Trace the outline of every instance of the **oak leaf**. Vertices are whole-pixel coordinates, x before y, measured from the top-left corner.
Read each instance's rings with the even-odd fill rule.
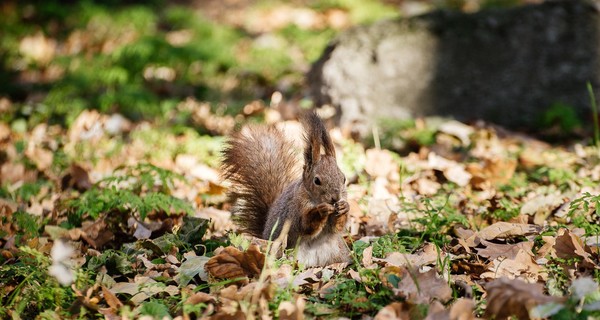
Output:
[[[557,257],[564,259],[569,259],[576,258],[581,259],[580,266],[586,268],[598,268],[599,266],[594,261],[591,249],[583,242],[581,238],[566,229],[561,229],[558,233],[554,247]]]
[[[482,240],[482,244],[486,246],[485,248],[478,248],[476,249],[479,256],[491,259],[495,259],[499,257],[504,257],[510,259],[514,259],[519,252],[523,251],[533,257],[532,251],[534,243],[532,242],[522,242],[514,244],[498,244]]]
[[[420,304],[427,303],[434,299],[443,302],[449,301],[452,297],[452,290],[449,286],[446,280],[438,277],[435,270],[432,269],[425,273],[421,273],[415,269],[411,271],[405,269],[398,287],[393,289],[394,293],[399,296],[404,296],[409,303]]]
[[[530,319],[529,311],[536,306],[551,303],[563,301],[564,298],[548,296],[543,293],[544,285],[537,283],[529,283],[516,279],[511,280],[506,278],[500,278],[491,282],[486,286],[488,297],[488,302],[485,314],[488,318],[493,316],[497,319],[502,319],[513,316],[519,319]]]
[[[245,277],[254,277],[259,275],[265,263],[265,256],[259,251],[258,246],[251,245],[247,251],[243,252],[232,246],[226,247],[219,253],[207,261],[205,267],[206,271],[215,278],[226,279]]]

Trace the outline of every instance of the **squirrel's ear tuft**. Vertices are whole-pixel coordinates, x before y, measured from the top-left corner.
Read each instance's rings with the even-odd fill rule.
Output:
[[[304,152],[304,158],[305,162],[304,167],[305,170],[310,170],[316,162],[317,163],[320,159],[321,155],[320,150],[321,152],[321,146],[320,141],[317,136],[311,133],[307,127],[307,131],[305,134],[305,138],[306,146]]]
[[[320,159],[321,153],[321,145],[325,151],[325,155],[335,157],[335,149],[329,135],[321,118],[317,115],[315,111],[311,110],[312,111],[305,112],[301,120],[303,124],[305,131],[306,148],[304,153],[305,159],[305,166],[310,167]]]

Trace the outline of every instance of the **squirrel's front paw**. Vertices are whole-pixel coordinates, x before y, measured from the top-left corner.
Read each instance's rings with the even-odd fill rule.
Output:
[[[322,217],[326,217],[332,214],[336,211],[336,208],[332,205],[328,203],[321,203],[316,207],[317,211],[321,214]]]
[[[345,200],[341,200],[337,202],[336,202],[334,206],[336,211],[336,215],[339,216],[344,215],[348,213],[350,208],[348,202]]]
[[[333,205],[326,203],[321,203],[304,214],[303,213],[301,221],[304,234],[312,236],[320,233],[327,221],[329,216],[334,213],[336,209]]]
[[[347,222],[349,209],[349,205],[347,201],[345,200],[341,200],[334,204],[336,210],[335,219],[335,229],[339,232],[344,230]]]

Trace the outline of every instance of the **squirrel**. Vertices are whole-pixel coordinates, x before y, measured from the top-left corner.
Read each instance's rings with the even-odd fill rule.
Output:
[[[322,121],[313,110],[302,114],[301,119],[305,133],[304,163],[301,176],[298,170],[298,158],[294,151],[294,145],[285,139],[283,133],[273,125],[249,126],[231,135],[224,148],[221,167],[222,177],[232,183],[227,195],[233,204],[232,209],[234,220],[243,231],[262,239],[277,239],[281,233],[284,223],[288,221],[290,226],[287,236],[287,248],[298,247],[297,254],[298,261],[306,266],[323,266],[338,262],[349,262],[350,252],[342,236],[346,225],[349,208],[345,183],[346,179],[336,162],[336,156],[334,146]]]

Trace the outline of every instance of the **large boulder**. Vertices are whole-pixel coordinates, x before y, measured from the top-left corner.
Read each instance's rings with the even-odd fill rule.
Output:
[[[433,115],[450,116],[465,121],[481,119],[514,128],[534,128],[545,111],[557,103],[572,107],[582,119],[590,119],[590,104],[586,84],[589,80],[596,89],[599,82],[600,17],[597,10],[591,3],[580,1],[557,1],[506,9],[487,10],[472,14],[447,11],[436,11],[418,17],[382,21],[369,26],[360,26],[340,34],[327,48],[320,59],[314,63],[308,77],[312,95],[318,105],[329,104],[337,108],[340,124],[363,133],[379,118],[404,118]]]

